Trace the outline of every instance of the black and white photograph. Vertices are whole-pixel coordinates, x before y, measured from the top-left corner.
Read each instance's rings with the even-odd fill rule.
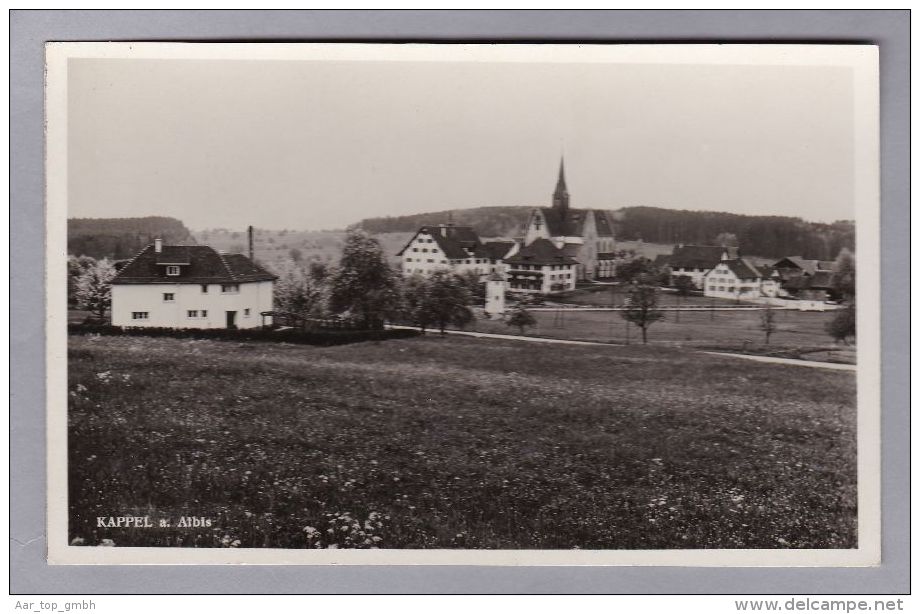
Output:
[[[871,565],[879,563],[879,190],[877,48],[869,45],[198,44],[126,43],[51,43],[46,47],[49,555],[51,563],[771,565]]]

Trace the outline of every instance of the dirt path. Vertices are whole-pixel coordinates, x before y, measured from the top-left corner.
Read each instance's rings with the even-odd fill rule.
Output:
[[[703,353],[715,356],[738,358],[768,363],[838,370],[856,371],[855,365],[762,356],[743,354],[720,352],[703,351]],[[573,340],[505,334],[488,333],[447,329],[444,333],[472,337],[559,344],[568,345],[609,346],[620,346],[624,344]],[[394,325],[388,325],[388,328],[419,330],[417,327]]]
[[[761,362],[821,368],[850,371],[856,371],[856,365],[814,361],[805,360],[743,354],[705,351],[704,353],[716,356],[720,356],[746,359]]]

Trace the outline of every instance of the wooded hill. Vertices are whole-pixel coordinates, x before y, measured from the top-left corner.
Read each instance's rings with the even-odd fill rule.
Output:
[[[72,218],[68,220],[68,253],[77,256],[85,255],[95,258],[123,259],[132,257],[156,238],[160,238],[168,245],[196,244],[194,238],[181,221],[174,218],[153,216],[137,218]]]
[[[653,207],[628,207],[608,212],[614,221],[616,238],[625,241],[642,240],[649,243],[714,245],[720,235],[734,235],[744,254],[772,258],[796,255],[810,259],[833,260],[843,246],[855,251],[855,224],[851,221],[841,221],[830,224],[807,222],[799,218],[776,216],[752,216],[721,212],[676,210]],[[352,226],[373,233],[412,232],[422,226],[449,222],[471,226],[483,237],[510,237],[519,236],[532,208],[515,206],[466,208],[403,216],[370,218],[363,220]]]

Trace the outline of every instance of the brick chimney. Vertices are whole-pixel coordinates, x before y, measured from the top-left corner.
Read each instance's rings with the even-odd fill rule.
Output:
[[[163,242],[161,238],[156,238],[154,241],[154,249],[155,253],[160,253],[162,252]]]

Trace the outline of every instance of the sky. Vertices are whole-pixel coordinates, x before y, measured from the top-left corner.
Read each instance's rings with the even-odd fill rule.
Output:
[[[128,217],[158,215],[177,217],[191,229],[247,227],[307,230],[342,228],[363,218],[492,205],[548,206],[563,151],[572,206],[609,209],[638,205],[798,217],[821,222],[854,218],[853,82],[850,69],[842,67],[669,64],[593,64],[227,60],[71,59],[68,71],[68,217]]]

